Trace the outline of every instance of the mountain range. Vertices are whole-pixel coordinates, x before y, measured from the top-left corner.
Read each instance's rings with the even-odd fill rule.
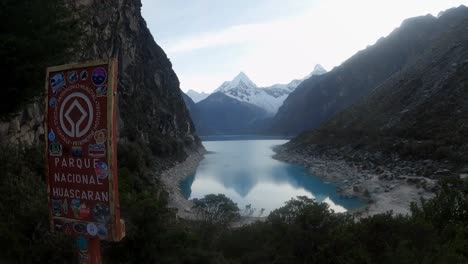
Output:
[[[267,114],[273,116],[277,111],[289,94],[303,81],[315,75],[326,73],[326,70],[321,65],[317,64],[309,75],[301,79],[296,79],[286,84],[277,84],[267,87],[258,87],[244,72],[240,72],[232,81],[225,81],[222,85],[215,89],[213,93],[220,92],[230,97],[239,101],[255,105],[265,110]],[[195,103],[197,103],[207,98],[210,95],[206,93],[201,93],[191,90],[186,93]]]
[[[188,97],[184,99],[196,126],[197,130],[200,135],[220,134],[249,134],[262,133],[263,128],[276,113],[290,93],[294,91],[298,85],[306,79],[325,73],[326,71],[322,66],[316,65],[311,73],[303,79],[296,79],[286,84],[277,84],[267,87],[258,87],[245,73],[241,72],[231,81],[226,81],[211,94],[206,98],[198,102],[189,96],[194,94],[196,99],[201,94],[191,92],[184,95]]]

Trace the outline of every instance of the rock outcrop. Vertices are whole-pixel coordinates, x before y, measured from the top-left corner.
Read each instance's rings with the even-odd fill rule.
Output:
[[[186,157],[188,153],[199,148],[201,144],[195,133],[195,128],[182,98],[178,79],[166,54],[155,42],[141,14],[141,2],[137,0],[80,0],[72,2],[70,6],[80,18],[83,33],[75,40],[80,42],[80,48],[75,51],[69,62],[77,62],[114,57],[118,57],[119,77],[118,88],[119,98],[119,138],[121,142],[138,140],[150,144],[156,149],[160,145],[165,148],[152,152],[169,161],[180,160]],[[43,141],[43,104],[41,98],[10,119],[0,122],[0,133],[1,141],[24,144],[34,144]]]

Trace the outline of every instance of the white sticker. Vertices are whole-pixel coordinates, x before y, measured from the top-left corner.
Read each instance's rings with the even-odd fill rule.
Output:
[[[96,236],[98,231],[97,226],[93,223],[89,223],[87,226],[87,230],[88,234],[92,236]]]

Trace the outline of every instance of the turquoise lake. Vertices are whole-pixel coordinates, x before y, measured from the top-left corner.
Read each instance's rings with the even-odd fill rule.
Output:
[[[283,206],[285,202],[296,196],[307,196],[328,204],[337,212],[342,212],[364,206],[363,202],[357,199],[340,197],[337,193],[334,185],[323,181],[312,175],[303,167],[279,161],[272,158],[274,146],[283,144],[289,141],[284,139],[259,137],[226,136],[224,137],[211,137],[203,138],[203,144],[209,153],[205,155],[205,159],[200,163],[195,174],[182,182],[180,186],[184,196],[189,199],[201,198],[207,194],[217,194],[221,193],[232,199],[241,209],[250,204],[253,208],[257,208],[255,215],[259,215],[261,208],[265,208],[263,216],[275,209]]]

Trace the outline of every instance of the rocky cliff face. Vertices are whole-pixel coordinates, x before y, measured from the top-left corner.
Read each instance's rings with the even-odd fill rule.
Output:
[[[164,143],[164,149],[153,151],[157,155],[170,159],[176,158],[181,159],[201,145],[195,133],[195,129],[181,95],[178,78],[172,69],[172,66],[164,51],[156,44],[141,15],[141,2],[132,0],[80,0],[72,2],[70,6],[81,19],[83,31],[82,36],[77,36],[77,41],[81,42],[80,48],[69,61],[76,62],[113,57],[118,57],[119,75],[118,89],[119,93],[119,137],[121,142],[132,141],[139,141],[150,144],[156,148]],[[15,143],[32,144],[41,142],[44,132],[42,127],[43,115],[42,98],[9,120],[4,120],[0,124],[0,132],[1,140]]]

